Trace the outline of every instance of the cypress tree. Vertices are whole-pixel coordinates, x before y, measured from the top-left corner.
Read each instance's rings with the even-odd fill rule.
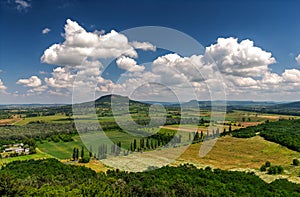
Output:
[[[149,139],[147,137],[146,142],[146,148],[149,149],[150,149]]]
[[[82,145],[81,156],[82,160],[84,157],[84,147]]]
[[[134,151],[137,149],[137,142],[135,138],[134,141],[133,147]]]
[[[92,145],[90,145],[89,156],[90,157],[94,156],[93,155],[92,150]]]
[[[74,147],[73,151],[72,158],[75,162],[76,159],[76,148]]]
[[[76,148],[76,160],[80,159],[79,158],[79,150],[80,149]]]

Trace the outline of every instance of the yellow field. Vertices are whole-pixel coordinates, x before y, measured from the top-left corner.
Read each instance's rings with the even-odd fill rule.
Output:
[[[275,143],[264,140],[263,138],[258,136],[251,138],[243,139],[245,138],[234,138],[226,135],[225,137],[219,138],[210,152],[205,156],[203,158],[199,157],[199,150],[202,143],[196,144],[192,144],[177,160],[178,163],[192,163],[200,167],[209,166],[226,170],[238,170],[249,171],[253,170],[262,178],[267,181],[271,181],[277,178],[287,178],[295,182],[300,182],[298,175],[300,172],[300,167],[291,166],[292,160],[296,158],[300,159],[300,154],[287,148]],[[272,165],[280,165],[284,167],[285,171],[284,175],[280,175],[276,176],[272,175],[268,175],[259,172],[259,168],[267,161],[270,161]]]

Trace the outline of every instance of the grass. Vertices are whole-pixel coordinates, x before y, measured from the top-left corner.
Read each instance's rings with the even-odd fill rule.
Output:
[[[289,166],[294,158],[299,158],[300,156],[298,152],[294,151],[275,143],[264,140],[263,138],[258,136],[251,138],[244,139],[240,138],[235,138],[228,136],[224,136],[226,137],[219,138],[213,148],[205,157],[201,158],[199,156],[199,150],[202,143],[196,144],[192,144],[186,151],[178,160],[191,161],[194,163],[200,163],[209,165],[213,166],[217,168],[225,169],[242,168],[250,168],[259,169],[268,159],[272,164],[277,165]]]
[[[19,125],[20,126],[25,125],[31,122],[41,121],[46,122],[50,122],[63,123],[67,123],[71,122],[69,121],[67,116],[59,114],[51,116],[43,116],[33,117],[25,118],[15,123],[15,125]]]
[[[47,154],[47,153],[42,152],[38,149],[37,148],[37,153],[35,154],[20,156],[16,157],[4,158],[0,159],[0,166],[5,165],[7,163],[9,163],[15,161],[21,161],[33,159],[40,159],[51,158],[52,156]]]
[[[232,111],[234,112],[226,113],[226,120],[229,121],[242,122],[242,120],[244,117],[247,122],[249,117],[252,122],[263,122],[267,120],[274,121],[275,121],[281,118],[287,119],[292,118],[300,118],[297,116],[282,115],[274,114],[265,114],[254,112],[243,111],[237,110]]]
[[[92,147],[93,153],[97,153],[98,151],[98,147],[100,144],[111,144],[111,140],[112,141],[116,143],[120,141],[121,141],[122,145],[123,148],[128,149],[130,148],[130,143],[133,142],[133,137],[129,134],[117,131],[108,131],[110,132],[106,132],[106,136],[102,135],[101,134],[100,132],[96,132],[79,135],[73,137],[74,141],[70,142],[62,142],[62,141],[57,143],[53,142],[43,141],[43,143],[38,142],[38,148],[42,151],[59,159],[67,159],[71,158],[73,152],[73,148],[76,147],[81,151],[81,147],[85,145],[85,151],[87,155],[91,145]],[[108,151],[110,151],[110,146],[108,145]],[[139,137],[135,137],[135,139],[139,140]],[[85,144],[82,143],[84,142]]]

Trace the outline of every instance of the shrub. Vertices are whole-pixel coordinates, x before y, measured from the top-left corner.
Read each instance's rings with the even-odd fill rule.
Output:
[[[268,174],[279,174],[283,173],[283,169],[284,170],[282,166],[271,166],[268,170]]]
[[[262,165],[260,169],[261,172],[265,172],[267,170],[266,165]]]
[[[293,159],[293,165],[295,166],[299,166],[300,163],[298,159]]]
[[[90,159],[91,158],[85,158],[87,157],[81,159],[80,158],[79,163],[89,163]]]
[[[265,165],[266,167],[270,167],[271,165],[272,164],[268,161],[266,161]]]

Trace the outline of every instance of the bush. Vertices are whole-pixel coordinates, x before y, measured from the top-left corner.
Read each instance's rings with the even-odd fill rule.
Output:
[[[268,161],[266,161],[265,165],[266,167],[270,167],[271,165],[272,164]]]
[[[266,165],[262,165],[260,169],[261,172],[265,172],[267,170]]]
[[[283,169],[284,170],[282,166],[271,166],[268,170],[268,174],[279,174],[283,173]]]
[[[298,159],[293,159],[293,165],[295,166],[299,166],[300,163]]]
[[[90,159],[91,158],[83,158],[79,160],[79,163],[89,163]]]

